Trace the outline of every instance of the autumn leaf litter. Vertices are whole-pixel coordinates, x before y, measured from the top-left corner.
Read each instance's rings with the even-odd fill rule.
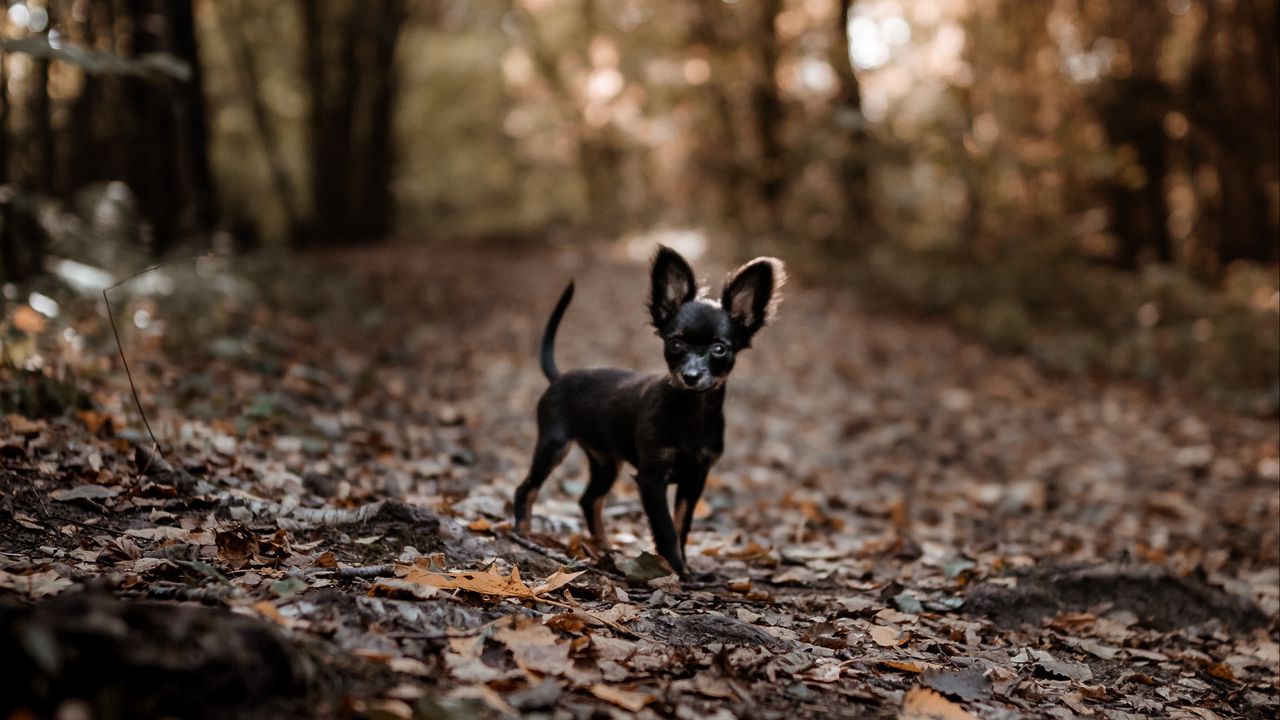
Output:
[[[0,585],[7,628],[38,627],[50,638],[72,638],[56,603],[87,602],[133,628],[146,608],[206,606],[207,620],[289,654],[301,668],[274,697],[319,716],[356,712],[387,717],[556,713],[694,717],[1270,717],[1277,706],[1278,457],[1274,421],[1237,416],[1176,395],[1048,377],[1024,360],[994,357],[935,326],[876,316],[844,290],[793,288],[779,321],[741,361],[730,390],[728,448],[698,509],[689,555],[699,581],[681,586],[656,563],[636,494],[622,481],[605,511],[616,551],[603,556],[585,541],[576,498],[586,478],[575,452],[538,501],[535,545],[511,542],[508,504],[532,443],[531,410],[543,385],[530,351],[546,306],[568,274],[578,276],[580,300],[565,319],[559,352],[565,366],[613,364],[654,369],[659,351],[642,324],[643,269],[586,255],[533,253],[517,265],[483,250],[409,254],[389,249],[313,261],[317,272],[347,278],[331,296],[303,297],[315,285],[262,289],[255,303],[229,309],[213,338],[175,352],[161,337],[125,333],[142,391],[167,452],[156,461],[139,426],[106,344],[64,366],[93,400],[89,412],[40,419],[11,413],[0,431],[4,497],[0,520]],[[34,673],[55,679],[66,669],[37,663]]]

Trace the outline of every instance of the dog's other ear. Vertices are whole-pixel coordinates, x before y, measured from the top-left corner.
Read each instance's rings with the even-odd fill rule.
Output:
[[[769,257],[761,257],[746,263],[731,274],[724,287],[721,303],[733,322],[739,334],[740,347],[749,347],[751,337],[772,318],[781,299],[780,290],[786,279],[783,261]]]
[[[649,308],[654,326],[661,330],[683,305],[693,300],[698,292],[693,270],[681,255],[668,247],[660,245],[652,264]]]

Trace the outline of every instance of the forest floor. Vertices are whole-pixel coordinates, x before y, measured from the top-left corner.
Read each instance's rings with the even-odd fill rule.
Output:
[[[0,429],[0,653],[10,660],[0,715],[22,707],[58,717],[491,717],[495,716],[737,718],[1275,717],[1280,704],[1280,463],[1276,419],[1242,416],[1167,389],[1158,395],[1128,383],[1051,377],[1023,358],[993,355],[941,326],[871,312],[850,289],[791,284],[776,323],[762,332],[730,378],[726,451],[698,508],[688,554],[699,581],[683,586],[657,564],[633,483],[619,482],[605,511],[616,552],[599,558],[585,542],[577,502],[586,466],[575,449],[537,502],[532,543],[512,540],[509,501],[530,457],[534,404],[545,385],[533,353],[546,316],[570,275],[578,287],[557,342],[559,366],[661,367],[660,344],[644,323],[645,266],[608,252],[388,246],[190,274],[171,267],[172,294],[119,296],[125,350],[164,453],[151,453],[98,302],[65,302],[57,323],[30,315],[21,321],[49,374],[8,372],[11,406],[37,408],[50,373],[73,381],[78,411],[9,413]],[[717,286],[725,267],[694,263]]]

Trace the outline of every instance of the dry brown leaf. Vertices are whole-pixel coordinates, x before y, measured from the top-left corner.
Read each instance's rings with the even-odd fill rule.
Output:
[[[447,589],[464,590],[484,595],[530,599],[540,599],[541,595],[563,586],[585,572],[567,573],[558,571],[536,588],[530,588],[520,577],[518,568],[514,567],[509,576],[504,576],[491,568],[485,571],[452,573],[448,572],[432,572],[416,565],[398,565],[396,571],[405,581]]]
[[[948,700],[938,693],[931,690],[916,687],[908,691],[904,697],[903,706],[898,716],[899,720],[977,720],[977,718],[965,710],[959,705]]]
[[[55,595],[70,587],[74,584],[72,580],[60,576],[55,570],[51,569],[26,575],[12,574],[0,568],[0,588],[13,590],[35,598]]]
[[[386,718],[395,718],[405,720],[409,720],[415,716],[414,708],[408,703],[397,699],[382,699],[371,702],[367,707],[365,714],[370,717]]]
[[[701,673],[694,674],[693,683],[694,689],[698,692],[709,697],[725,699],[734,698],[736,694],[728,680],[720,677],[714,677],[706,673]]]
[[[492,637],[507,646],[518,666],[523,669],[551,675],[563,675],[569,668],[572,661],[569,657],[570,644],[564,641],[552,630],[535,619],[518,616],[508,616],[496,623]]]
[[[264,600],[255,603],[251,606],[253,610],[262,616],[282,626],[289,627],[289,622],[271,602]]]
[[[590,692],[597,697],[620,707],[630,712],[638,712],[654,700],[654,696],[647,692],[617,688],[601,684],[596,684],[589,687]]]
[[[918,674],[930,669],[936,669],[942,666],[933,663],[892,660],[885,660],[880,662],[885,666],[906,672]]]
[[[392,671],[424,677],[432,677],[432,670],[424,663],[416,658],[402,657],[397,657],[389,660],[387,665]]]
[[[470,591],[485,595],[532,598],[532,590],[520,579],[518,569],[514,567],[510,575],[504,576],[490,568],[484,571],[453,573],[439,573],[429,571],[417,566],[402,566],[397,566],[397,576],[404,572],[403,580],[446,589],[457,589]]]
[[[81,410],[76,413],[77,416],[91,434],[97,435],[104,427],[109,431],[118,425],[110,413],[100,412],[92,410]]]
[[[721,549],[716,554],[720,557],[728,559],[745,560],[753,559],[767,555],[771,552],[771,548],[763,545],[755,541],[751,541],[746,545],[728,549]]]
[[[444,655],[445,666],[453,677],[461,682],[483,683],[503,678],[507,672],[486,664],[481,657],[485,640],[483,636],[452,638],[448,641],[448,649]]]
[[[394,657],[389,651],[364,648],[352,650],[352,654],[377,663],[387,663]]]
[[[14,520],[20,525],[29,529],[36,530],[44,530],[45,528],[39,524],[37,518],[27,514],[19,512],[15,512],[13,516]]]
[[[21,415],[15,414],[8,414],[5,419],[11,431],[19,435],[28,436],[32,436],[37,435],[47,427],[46,423],[42,420],[31,420]]]
[[[586,572],[585,570],[575,572],[567,573],[561,568],[552,575],[548,577],[544,583],[532,589],[533,595],[538,596],[551,592],[565,585]]]
[[[393,578],[380,578],[370,588],[367,594],[371,597],[384,597],[393,599],[408,600],[416,599],[421,600],[430,599],[442,591],[440,587]]]
[[[44,331],[46,324],[44,316],[29,306],[24,304],[17,307],[12,316],[11,321],[14,327],[23,332],[34,335]]]
[[[869,629],[869,633],[876,644],[885,647],[893,647],[901,645],[909,638],[909,634],[895,627],[879,625],[872,625]]]
[[[582,633],[590,617],[575,611],[557,614],[547,618],[545,622],[547,626],[553,629],[575,635]]]
[[[81,499],[107,499],[120,494],[118,489],[101,485],[85,484],[68,489],[53,491],[49,496],[56,501],[65,502]]]

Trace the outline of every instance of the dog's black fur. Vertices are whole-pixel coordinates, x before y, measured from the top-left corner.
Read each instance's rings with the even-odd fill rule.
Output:
[[[580,501],[590,534],[601,548],[609,547],[601,516],[605,497],[615,482],[622,460],[635,467],[643,506],[650,522],[658,552],[682,578],[688,575],[684,551],[694,511],[709,471],[723,451],[725,382],[734,365],[736,354],[749,347],[752,337],[773,315],[785,276],[782,262],[773,258],[758,258],[738,268],[726,281],[720,301],[700,297],[693,271],[684,258],[670,248],[660,247],[652,266],[649,306],[652,322],[663,342],[669,375],[657,376],[618,369],[574,370],[561,374],[555,366],[553,347],[556,331],[575,290],[571,281],[549,319],[541,345],[541,366],[550,384],[537,405],[538,439],[529,474],[514,495],[516,531],[526,534],[530,527],[530,512],[540,486],[565,455],[570,441],[577,441],[588,457],[591,479]],[[667,485],[677,485],[674,519],[667,506]]]

